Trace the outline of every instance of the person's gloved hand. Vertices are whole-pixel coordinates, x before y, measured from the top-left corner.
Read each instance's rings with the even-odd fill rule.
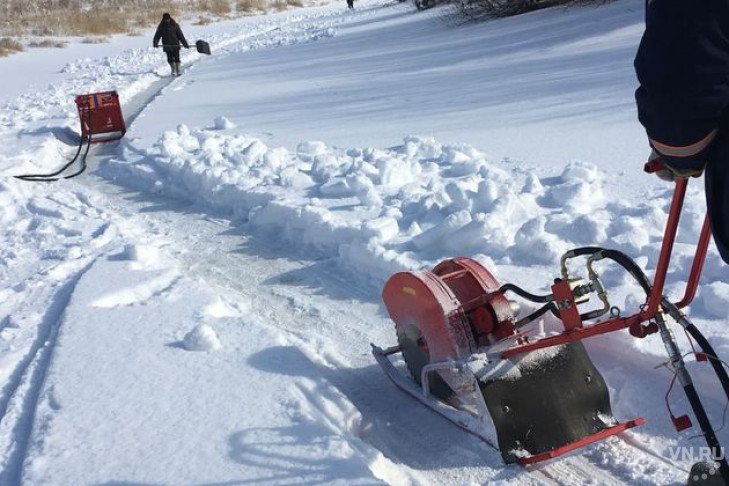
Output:
[[[704,167],[695,169],[691,168],[684,169],[673,167],[666,163],[659,153],[654,150],[652,150],[648,159],[648,163],[656,161],[660,162],[664,168],[654,173],[661,179],[668,182],[675,182],[677,178],[700,177],[703,173]]]

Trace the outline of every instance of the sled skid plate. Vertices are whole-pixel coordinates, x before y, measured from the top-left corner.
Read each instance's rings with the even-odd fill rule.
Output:
[[[613,417],[608,389],[602,376],[590,359],[580,341],[524,354],[512,361],[515,369],[505,375],[481,381],[481,390],[498,435],[500,448],[504,462],[528,464],[558,456],[643,423],[643,418],[620,424]]]

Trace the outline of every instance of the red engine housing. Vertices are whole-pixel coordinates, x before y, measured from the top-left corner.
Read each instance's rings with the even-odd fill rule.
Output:
[[[426,342],[431,362],[469,357],[480,346],[486,346],[514,334],[514,316],[508,300],[499,290],[500,284],[492,274],[478,262],[469,258],[461,257],[440,262],[432,271],[401,272],[392,276],[385,285],[382,296],[391,318],[398,327],[417,326]]]

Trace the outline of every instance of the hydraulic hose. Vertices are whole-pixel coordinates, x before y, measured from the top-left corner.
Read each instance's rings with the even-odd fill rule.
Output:
[[[667,326],[661,313],[654,316],[663,342],[675,372],[698,422],[703,435],[713,455],[712,459],[719,464],[719,470],[725,484],[729,484],[729,467],[725,455],[699,396],[694,386],[692,379],[685,366],[685,362],[672,333]],[[727,373],[723,371],[719,375]],[[684,315],[683,319],[688,322]],[[704,339],[704,344],[708,344]]]
[[[719,359],[713,347],[696,326],[672,303],[667,299],[663,297],[662,305],[668,312],[671,317],[679,323],[690,335],[696,342],[703,352],[707,357],[719,380],[726,396],[729,400],[729,374],[723,364]]]
[[[549,302],[532,313],[530,315],[526,316],[515,323],[514,326],[517,329],[534,320],[540,317],[549,311],[556,312],[557,310],[553,302]]]
[[[712,459],[719,464],[719,471],[725,484],[729,485],[729,466],[722,448],[718,440],[698,395],[692,383],[683,386],[684,391],[695,415],[708,445],[711,450],[713,455]]]
[[[513,292],[527,300],[538,303],[548,303],[552,301],[552,295],[550,294],[545,295],[541,296],[530,293],[519,287],[513,284],[504,284],[499,288],[498,293],[504,293],[507,291]]]
[[[621,251],[609,249],[600,250],[603,256],[614,261],[620,265],[634,277],[638,283],[643,289],[648,296],[651,292],[652,284],[646,275],[637,263]]]
[[[646,293],[649,294],[652,286],[650,281],[643,271],[631,258],[621,251],[597,247],[581,247],[568,251],[562,258],[562,265],[565,269],[565,263],[567,259],[580,256],[597,255],[594,259],[597,260],[605,258],[615,261],[633,276]]]
[[[77,151],[72,159],[58,170],[54,172],[47,174],[30,174],[15,176],[15,178],[27,181],[51,181],[58,180],[57,176],[63,172],[69,167],[77,160],[83,146],[83,138],[78,146]]]
[[[83,156],[81,161],[81,165],[80,169],[73,173],[63,176],[63,179],[70,179],[75,177],[81,174],[86,170],[87,166],[87,161],[86,163],[87,158],[90,148],[91,144],[91,140],[89,139],[86,150]]]
[[[80,170],[68,175],[60,177],[56,177],[58,176],[69,168],[78,158],[84,143],[84,138],[82,137],[79,143],[77,151],[72,159],[59,169],[54,172],[46,174],[30,174],[15,176],[15,178],[26,181],[35,182],[49,182],[56,181],[62,178],[65,179],[69,179],[77,176],[84,172],[87,166],[86,161],[91,145],[91,136],[89,135],[88,137],[86,150],[82,158],[82,162]],[[88,126],[91,126],[91,110],[86,110],[86,117]]]
[[[564,254],[561,261],[562,268],[566,270],[566,261],[571,258],[583,256],[593,256],[597,255],[597,259],[607,258],[614,261],[620,265],[633,276],[648,295],[651,289],[651,284],[649,279],[638,265],[624,253],[616,250],[612,250],[599,247],[581,247],[569,251]],[[513,284],[504,284],[498,291],[502,293],[509,291],[513,292],[528,300],[538,303],[550,303],[554,300],[551,294],[541,296],[530,293],[519,287]],[[546,305],[539,309],[534,317],[529,316],[517,322],[517,327],[537,318],[550,310],[557,319],[561,318],[558,309],[553,305]],[[589,314],[582,316],[583,319],[592,318]]]
[[[561,258],[560,266],[563,272],[563,278],[569,278],[568,272],[566,264],[567,260],[573,258],[577,257],[582,256],[592,255],[601,251],[605,248],[595,247],[580,247],[567,251]]]

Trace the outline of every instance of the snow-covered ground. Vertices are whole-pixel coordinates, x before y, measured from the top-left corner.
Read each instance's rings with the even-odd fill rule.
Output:
[[[350,11],[338,4],[184,29],[188,39],[206,38],[214,49],[211,57],[183,51],[184,76],[170,79],[162,54],[149,46],[151,38],[116,38],[113,43],[34,51],[0,60],[4,89],[0,96],[0,278],[0,484],[530,484],[584,484],[571,462],[579,458],[602,472],[594,483],[677,484],[685,481],[690,460],[670,457],[681,447],[701,447],[694,428],[677,435],[663,403],[671,379],[659,338],[635,340],[623,332],[589,340],[587,345],[611,388],[614,414],[623,420],[643,415],[649,422],[626,436],[665,460],[637,452],[617,438],[593,445],[538,472],[501,464],[500,454],[419,405],[389,384],[370,354],[370,343],[395,344],[394,330],[378,294],[392,272],[427,267],[457,254],[475,257],[499,278],[538,293],[548,291],[563,251],[577,246],[601,245],[625,251],[651,273],[655,268],[671,187],[642,172],[646,144],[634,110],[632,60],[642,28],[641,3],[624,0],[600,7],[554,9],[480,24],[460,24],[437,10],[416,13],[411,4],[366,0]],[[11,175],[51,172],[71,157],[80,138],[73,96],[108,89],[118,90],[130,129],[122,141],[92,148],[87,174],[51,184],[22,182]],[[729,352],[724,320],[729,298],[729,272],[711,247],[699,294],[689,313],[723,356]],[[704,210],[702,184],[691,183],[667,292],[680,297]],[[605,264],[602,275],[614,304],[626,313],[640,308],[639,291],[620,270]],[[725,402],[705,365],[691,364],[712,416],[719,424]],[[678,387],[671,396],[674,414],[689,412]]]

